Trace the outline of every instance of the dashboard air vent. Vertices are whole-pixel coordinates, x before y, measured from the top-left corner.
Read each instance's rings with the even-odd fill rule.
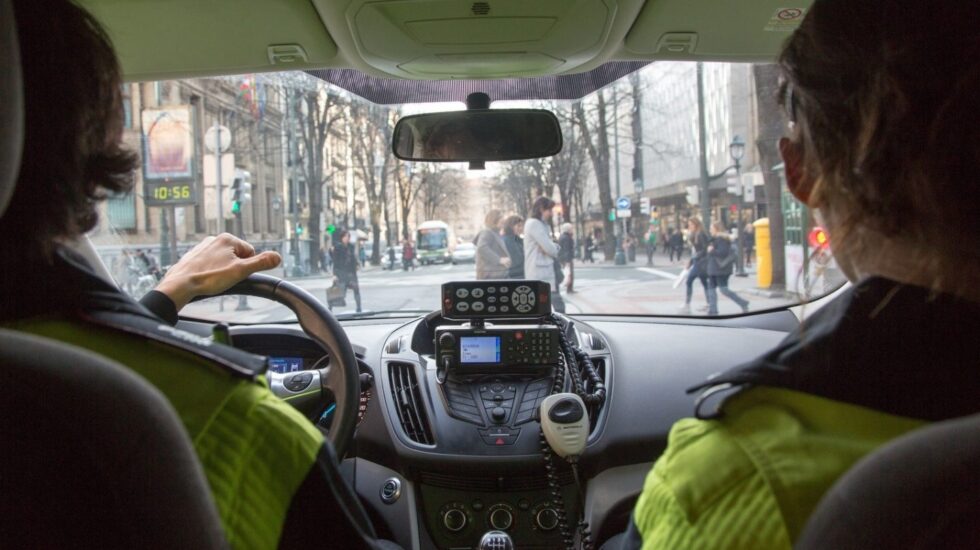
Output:
[[[416,372],[415,366],[407,363],[391,362],[388,367],[390,385],[392,394],[400,423],[405,434],[411,440],[421,444],[428,445],[434,444],[434,439],[423,402]]]
[[[605,346],[604,342],[598,334],[590,332],[583,332],[581,334],[583,341],[591,350],[595,351],[604,350]]]
[[[602,410],[602,406],[595,404],[587,405],[590,422],[590,434],[594,431],[597,425],[599,416]],[[604,359],[598,358],[593,358],[592,360],[595,370],[598,375],[604,382],[607,380],[606,373],[606,364]],[[584,387],[585,391],[590,393],[593,389],[593,384],[583,375]],[[592,337],[596,338],[598,337],[592,334]]]
[[[471,9],[472,13],[477,16],[484,16],[489,14],[490,10],[490,6],[488,2],[473,2]]]

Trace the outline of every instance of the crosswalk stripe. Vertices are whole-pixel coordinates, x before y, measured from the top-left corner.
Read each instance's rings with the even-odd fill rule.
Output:
[[[638,267],[637,270],[652,274],[661,277],[672,280],[677,278],[678,274],[668,272],[652,268],[642,267]]]

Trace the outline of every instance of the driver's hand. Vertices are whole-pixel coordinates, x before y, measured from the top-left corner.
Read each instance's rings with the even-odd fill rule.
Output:
[[[505,257],[500,259],[500,263],[505,267],[510,267],[512,263],[511,259],[509,257]]]
[[[156,290],[168,296],[174,303],[178,311],[196,296],[217,294],[226,290],[255,272],[271,269],[279,265],[281,261],[280,255],[272,250],[257,254],[250,244],[228,233],[224,233],[216,237],[208,237],[188,252],[174,265],[169,269]]]

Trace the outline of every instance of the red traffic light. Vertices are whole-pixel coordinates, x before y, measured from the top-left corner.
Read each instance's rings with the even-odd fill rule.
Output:
[[[825,248],[829,246],[830,242],[828,233],[821,227],[817,226],[812,228],[808,235],[808,241],[811,247],[816,248]]]
[[[737,205],[733,205],[730,205],[730,212],[733,214],[737,214],[738,209]]]

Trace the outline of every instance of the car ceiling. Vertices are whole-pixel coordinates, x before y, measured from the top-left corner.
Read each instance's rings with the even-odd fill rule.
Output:
[[[661,60],[736,61],[771,61],[799,19],[781,22],[778,13],[804,13],[811,0],[795,0],[789,9],[786,0],[646,0],[151,0],[78,0],[105,25],[117,50],[127,80],[138,81],[305,69],[327,80],[360,74],[369,86],[397,86],[398,81],[519,80],[555,79],[559,82],[574,82],[569,76],[582,75],[594,84],[589,91],[605,84],[596,74],[615,79],[646,62]],[[559,93],[547,90],[567,88],[551,84],[511,92],[544,99]],[[419,89],[418,82],[404,84]]]

